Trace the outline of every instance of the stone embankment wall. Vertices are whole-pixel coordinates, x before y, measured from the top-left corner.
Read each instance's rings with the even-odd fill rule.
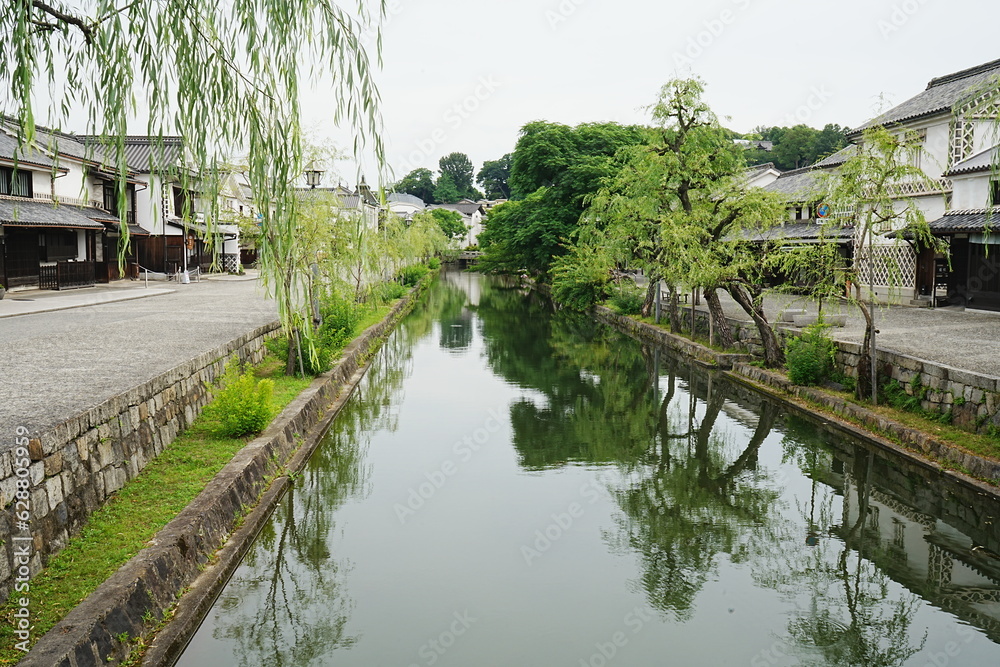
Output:
[[[264,357],[264,342],[278,327],[278,323],[262,326],[228,343],[176,367],[139,386],[120,393],[42,433],[25,436],[18,445],[0,454],[0,502],[7,511],[0,513],[0,537],[3,547],[0,557],[0,594],[5,600],[22,570],[23,556],[15,557],[15,546],[22,548],[30,531],[31,545],[28,569],[34,576],[51,557],[65,547],[70,535],[78,532],[85,521],[107,498],[134,477],[182,431],[192,423],[209,400],[208,386],[221,374],[227,361],[234,356],[253,364]],[[28,510],[17,494],[27,480]],[[26,510],[30,529],[25,531],[19,513]]]
[[[1000,431],[1000,378],[959,369],[885,350],[878,350],[878,372],[884,378],[896,379],[907,394],[917,396],[925,410],[951,415],[951,422],[954,426],[971,432],[984,433]],[[764,355],[759,336],[754,323],[727,318],[738,346],[745,352],[759,358]],[[860,344],[844,341],[835,341],[837,346],[836,359],[839,370],[847,376],[856,377],[858,364],[862,352]],[[695,330],[697,335],[708,337],[708,313],[695,309]],[[799,334],[801,330],[785,324],[778,324],[775,328],[780,340]],[[681,326],[687,331],[691,326],[691,307],[681,307]]]

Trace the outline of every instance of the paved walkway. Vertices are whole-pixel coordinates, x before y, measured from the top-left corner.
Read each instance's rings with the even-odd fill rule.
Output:
[[[217,277],[182,285],[150,282],[148,290],[139,282],[124,281],[107,287],[61,292],[10,292],[0,305],[0,446],[10,444],[16,426],[26,426],[35,433],[150,379],[167,370],[276,319],[275,303],[265,298],[253,274],[245,277]]]
[[[882,306],[876,310],[876,328],[880,333],[875,337],[879,348],[986,375],[1000,377],[1000,312],[966,310],[956,307],[931,309],[902,306]],[[841,313],[847,315],[847,325],[842,328],[832,328],[831,335],[836,339],[859,343],[864,341],[864,319],[857,307],[824,302],[824,313]],[[803,298],[782,294],[768,294],[765,298],[765,313],[769,321],[776,322],[785,308],[805,309],[809,313],[817,313],[816,303]],[[735,319],[749,320],[745,313],[727,294],[720,292],[720,299],[727,315]],[[703,299],[698,309],[707,310]]]

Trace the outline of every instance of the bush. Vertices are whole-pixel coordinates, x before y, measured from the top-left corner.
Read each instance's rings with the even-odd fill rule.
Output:
[[[427,266],[432,270],[436,270],[440,268],[441,264],[440,258],[436,257],[431,257],[427,262]]]
[[[404,286],[411,287],[417,284],[429,273],[430,269],[426,266],[422,264],[416,264],[403,268],[399,273],[399,279]]]
[[[626,315],[635,315],[640,313],[641,311],[645,296],[640,290],[634,287],[622,285],[619,289],[613,292],[609,300],[610,304],[620,313]]]
[[[355,336],[356,328],[362,317],[361,311],[357,305],[348,300],[333,296],[324,298],[320,307],[323,323],[315,332],[314,345],[316,354],[314,358],[303,350],[302,365],[307,375],[318,375],[330,369],[336,357]],[[265,344],[268,350],[282,361],[287,360],[289,349],[289,339],[283,335],[269,340]],[[295,359],[295,368],[299,369],[299,361]],[[307,342],[303,339],[303,347]]]
[[[786,364],[790,380],[797,385],[814,385],[823,383],[829,378],[834,366],[835,346],[827,334],[828,325],[817,323],[806,328],[802,336],[789,340],[787,345]]]
[[[251,372],[241,373],[235,360],[227,364],[225,373],[216,385],[218,392],[207,410],[220,421],[218,433],[226,437],[240,437],[261,432],[273,417],[272,407],[273,383],[270,379],[257,380]]]
[[[392,281],[380,284],[372,289],[372,296],[378,301],[382,303],[387,303],[400,298],[407,293],[407,288],[398,282]]]

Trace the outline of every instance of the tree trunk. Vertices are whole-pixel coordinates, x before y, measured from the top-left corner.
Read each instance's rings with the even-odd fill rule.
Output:
[[[297,356],[296,338],[294,330],[288,337],[288,352],[286,360],[285,375],[290,377],[295,376],[296,372],[295,368],[296,364]]]
[[[644,317],[648,317],[652,314],[653,310],[656,292],[656,286],[659,280],[651,276],[647,287],[645,297],[641,309],[641,315]]]
[[[715,288],[707,288],[703,291],[715,329],[716,334],[722,347],[729,349],[735,347],[735,341],[720,302]]]
[[[729,293],[753,320],[758,330],[764,350],[764,360],[767,367],[776,368],[784,365],[784,354],[772,327],[768,322],[762,308],[757,305],[749,292],[744,285],[737,283],[730,283],[726,288]]]
[[[671,286],[669,289],[669,313],[670,329],[671,333],[678,333],[680,329],[680,321],[678,301],[678,294],[675,286]]]
[[[874,361],[870,354],[872,330],[873,329],[871,315],[865,302],[858,301],[858,306],[866,321],[864,340],[858,360],[855,395],[858,400],[870,401],[873,395],[872,378],[872,365]]]

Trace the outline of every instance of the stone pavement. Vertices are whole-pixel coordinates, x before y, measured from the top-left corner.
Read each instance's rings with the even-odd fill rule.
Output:
[[[970,310],[954,307],[932,309],[884,305],[876,309],[877,344],[880,348],[979,374],[1000,377],[1000,312]],[[831,329],[831,336],[839,340],[862,343],[864,335],[864,319],[857,307],[823,302],[824,313],[839,313],[847,315],[846,327]],[[765,314],[770,322],[776,322],[781,312],[787,308],[803,309],[810,313],[817,313],[817,303],[791,295],[769,293],[765,298]],[[734,319],[749,321],[744,311],[725,293],[720,291],[720,299],[727,315]],[[702,298],[699,310],[708,310]]]
[[[145,289],[141,281],[116,283],[110,287],[62,292],[10,292],[0,306],[0,450],[11,444],[16,426],[25,426],[35,434],[203,353],[213,349],[277,318],[276,305],[265,297],[254,275],[243,277],[215,277],[188,284],[152,283]],[[36,312],[14,312],[6,302],[13,297],[15,307],[36,307]],[[34,301],[15,301],[31,297]]]

